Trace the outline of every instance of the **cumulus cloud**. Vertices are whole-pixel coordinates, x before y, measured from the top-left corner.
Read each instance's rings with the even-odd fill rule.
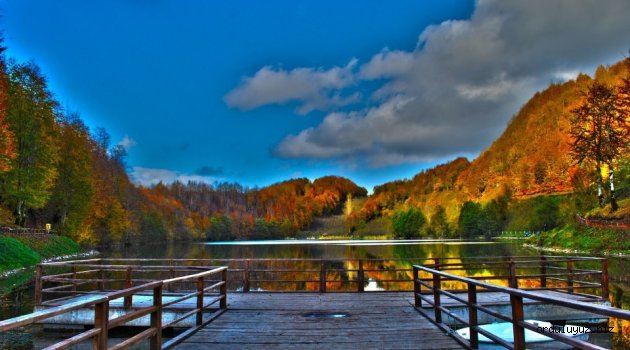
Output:
[[[131,175],[135,182],[145,186],[151,186],[160,183],[169,184],[178,181],[184,183],[193,182],[204,183],[213,184],[217,179],[211,176],[206,176],[198,174],[187,174],[172,170],[166,169],[148,168],[136,166],[132,170]]]
[[[228,106],[238,108],[242,110],[250,110],[267,104],[285,104],[291,102],[296,102],[300,105],[295,109],[298,114],[305,114],[313,110],[328,110],[335,107],[343,106],[357,102],[360,96],[357,92],[347,96],[341,95],[341,90],[354,82],[353,70],[357,64],[357,59],[352,59],[348,64],[342,67],[337,66],[329,69],[317,68],[297,68],[290,70],[268,66],[263,67],[252,76],[243,78],[240,85],[224,96],[224,100]]]
[[[413,64],[413,53],[402,51],[390,51],[387,47],[379,53],[373,56],[367,64],[362,65],[359,73],[361,78],[368,79],[388,78],[402,75],[410,70]]]
[[[551,81],[570,78],[580,71],[592,72],[597,65],[620,60],[630,46],[629,0],[584,0],[530,1],[478,0],[473,14],[469,20],[450,20],[427,28],[419,35],[416,49],[409,51],[392,51],[384,49],[358,68],[355,79],[356,85],[366,80],[382,81],[382,85],[373,94],[367,105],[356,111],[329,113],[320,124],[286,137],[274,150],[278,156],[292,158],[328,158],[355,159],[358,155],[374,166],[439,159],[466,153],[475,154],[489,145],[502,131],[509,120],[535,91],[543,88]],[[254,84],[258,75],[246,80],[235,92]],[[297,89],[301,97],[316,94]],[[299,97],[285,95],[281,102]],[[282,71],[284,77],[292,76],[296,73]],[[246,105],[251,109],[262,103],[257,102]],[[302,68],[310,74],[319,70]],[[353,81],[352,77],[344,76],[344,81]],[[339,83],[336,88],[350,86]]]

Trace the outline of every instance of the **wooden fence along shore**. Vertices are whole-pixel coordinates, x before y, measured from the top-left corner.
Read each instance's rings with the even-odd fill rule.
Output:
[[[49,229],[22,228],[11,227],[0,227],[0,234],[9,235],[16,235],[21,234],[30,235],[34,234],[36,235],[49,234],[53,234],[54,232],[53,230]]]
[[[108,330],[125,325],[141,326],[139,333],[109,348],[123,349],[147,340],[151,349],[168,349],[178,345],[182,349],[267,347],[278,348],[320,348],[387,347],[388,343],[417,348],[422,339],[434,339],[429,346],[433,349],[476,348],[478,333],[497,340],[476,326],[490,319],[511,322],[516,336],[514,345],[498,342],[508,348],[524,349],[523,330],[534,328],[522,320],[536,316],[592,319],[616,318],[630,321],[630,312],[609,307],[607,259],[590,257],[532,256],[494,258],[343,259],[91,259],[39,264],[36,269],[35,293],[36,313],[0,322],[0,333],[34,323],[81,324],[91,328],[54,345],[50,349],[64,349],[79,343],[92,340],[94,349],[108,349]],[[554,334],[554,338],[582,349],[600,349],[590,344]],[[458,337],[450,328],[468,326],[474,330],[470,342]],[[174,338],[164,341],[162,331],[168,328],[186,329]],[[401,332],[417,331],[410,338],[388,337],[384,333],[397,330]]]

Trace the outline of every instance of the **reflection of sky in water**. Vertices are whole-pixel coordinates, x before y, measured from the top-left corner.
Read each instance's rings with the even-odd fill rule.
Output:
[[[376,281],[371,278],[370,278],[367,286],[364,287],[364,291],[381,291],[385,290],[384,288],[380,287],[380,284]]]
[[[462,242],[458,240],[359,240],[361,241],[353,240],[263,240],[258,241],[232,241],[210,242],[201,243],[207,245],[267,245],[352,245],[356,246],[373,245],[407,245],[430,244],[434,244],[439,243],[449,245],[467,245],[490,244],[497,244],[494,242]]]

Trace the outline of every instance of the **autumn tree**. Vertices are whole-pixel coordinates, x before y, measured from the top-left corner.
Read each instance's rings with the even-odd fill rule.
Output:
[[[58,167],[58,177],[53,189],[52,194],[46,206],[46,210],[53,224],[60,228],[64,232],[75,239],[88,214],[88,208],[94,192],[92,177],[91,151],[93,142],[86,126],[76,114],[70,114],[61,118],[59,122],[60,126],[60,157]]]
[[[484,228],[486,225],[486,221],[485,214],[481,205],[471,201],[466,201],[463,205],[460,211],[460,215],[458,221],[458,228],[460,237],[473,238],[478,236],[484,233]]]
[[[57,176],[57,161],[58,157],[56,113],[57,104],[48,90],[45,79],[36,65],[32,63],[22,64],[10,63],[9,72],[8,106],[6,117],[6,121],[15,139],[17,155],[10,163],[11,168],[2,178],[2,196],[15,208],[16,224],[24,226],[28,209],[35,209],[43,207],[49,198]]]
[[[451,228],[449,224],[446,216],[446,212],[444,206],[438,205],[434,213],[431,217],[430,226],[428,230],[429,234],[434,236],[438,236],[441,238],[450,236],[451,232]]]
[[[573,155],[578,163],[591,162],[595,164],[598,193],[598,198],[600,207],[604,206],[603,183],[601,174],[602,166],[606,165],[610,171],[611,205],[613,210],[617,210],[617,204],[614,197],[613,170],[614,161],[619,157],[626,148],[630,134],[630,127],[627,121],[627,117],[619,107],[619,103],[614,89],[595,81],[589,88],[585,95],[585,100],[580,106],[573,110],[573,115],[571,129],[571,136],[573,137],[572,148]]]
[[[17,156],[16,152],[13,135],[6,121],[8,90],[8,77],[6,64],[3,53],[5,49],[0,46],[0,174],[1,173],[8,171],[11,165],[11,161]],[[0,44],[1,46],[1,37],[0,39]]]

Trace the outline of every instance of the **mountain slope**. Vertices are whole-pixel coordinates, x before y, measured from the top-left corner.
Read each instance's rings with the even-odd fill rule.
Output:
[[[538,195],[549,195],[570,193],[588,178],[586,172],[575,164],[570,155],[570,121],[572,110],[582,102],[583,94],[594,81],[613,86],[620,85],[622,77],[629,75],[630,58],[609,67],[598,67],[594,79],[581,73],[576,79],[560,84],[553,84],[541,92],[536,93],[513,118],[502,135],[486,150],[472,162],[459,158],[453,161],[419,173],[411,180],[394,181],[375,187],[374,195],[368,200],[360,212],[360,219],[368,220],[381,215],[387,215],[399,207],[410,206],[421,208],[427,217],[431,217],[438,206],[445,208],[450,223],[456,222],[462,204],[466,201],[489,202],[507,193],[516,199],[524,199]]]

